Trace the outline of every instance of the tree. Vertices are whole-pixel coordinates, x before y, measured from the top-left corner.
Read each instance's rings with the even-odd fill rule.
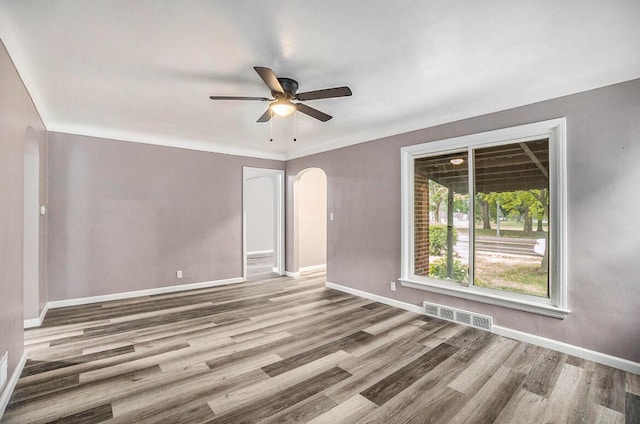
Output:
[[[469,214],[469,195],[467,194],[454,193],[454,202],[453,207],[455,212],[465,214]]]
[[[482,219],[483,223],[483,229],[491,229],[490,219],[489,206],[489,202],[486,200],[481,200]]]
[[[539,203],[535,204],[536,208],[535,210],[538,221],[538,226],[537,231],[542,232],[543,230],[542,225],[542,221],[544,217],[548,217],[549,208],[548,189],[543,189],[539,190],[530,190],[529,192]]]
[[[515,191],[499,193],[492,193],[486,196],[491,201],[499,200],[502,209],[509,214],[516,212],[522,216],[524,222],[523,231],[528,232],[533,232],[533,217],[537,218],[538,222],[538,231],[543,231],[542,225],[542,221],[546,216],[548,219],[549,209],[549,197],[547,189],[533,189],[524,191]],[[548,267],[548,237],[545,233],[546,246],[541,265],[541,270],[547,271]]]
[[[549,216],[549,198],[547,189],[543,189],[538,191],[532,191],[532,193],[538,200],[543,210],[542,217]],[[549,242],[547,234],[545,234],[545,249],[542,261],[540,267],[542,271],[547,271],[548,267],[549,255],[548,256],[549,248]],[[541,223],[542,220],[539,216],[538,221],[538,231],[543,231]]]
[[[490,206],[492,202],[493,197],[496,193],[477,193],[476,196],[476,205],[475,207],[476,221],[482,220],[482,229],[491,229],[490,221],[491,215],[490,210]]]
[[[429,180],[429,192],[430,210],[434,212],[434,220],[436,224],[440,224],[440,209],[443,202],[447,199],[448,195],[448,189],[432,180]]]
[[[499,193],[491,193],[487,196],[488,200],[494,202],[499,201],[502,209],[507,215],[516,213],[522,217],[523,221],[523,232],[533,232],[533,217],[535,216],[539,218],[543,216],[544,211],[538,199],[539,195],[539,190],[531,190],[525,191],[519,190]]]

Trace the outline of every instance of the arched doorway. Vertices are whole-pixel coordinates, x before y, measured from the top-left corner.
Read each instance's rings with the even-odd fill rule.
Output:
[[[321,168],[307,168],[296,175],[293,185],[294,201],[294,274],[302,272],[322,269],[326,269],[327,257],[327,179],[326,174]]]

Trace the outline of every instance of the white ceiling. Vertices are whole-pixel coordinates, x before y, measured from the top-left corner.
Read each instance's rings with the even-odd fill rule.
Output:
[[[502,0],[419,0],[409,1],[329,0],[178,1],[172,0],[0,0],[0,34],[49,130],[197,149],[280,159],[291,158],[595,88],[640,77],[640,0]],[[269,91],[253,69],[255,65],[273,68],[277,75],[297,79],[300,92],[344,85],[352,87],[353,97],[310,101],[306,103],[335,117],[325,124],[301,114],[261,125],[255,122],[268,106],[266,102],[210,101],[208,95],[269,96]]]

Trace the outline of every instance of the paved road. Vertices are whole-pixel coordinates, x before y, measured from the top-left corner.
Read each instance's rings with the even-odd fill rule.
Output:
[[[476,239],[476,250],[479,252],[511,254],[525,256],[540,257],[534,251],[535,239],[524,239],[488,236],[478,236]],[[458,234],[458,240],[454,248],[460,257],[467,258],[469,250],[469,238],[467,234]]]

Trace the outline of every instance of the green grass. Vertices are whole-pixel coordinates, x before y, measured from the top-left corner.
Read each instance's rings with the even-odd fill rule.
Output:
[[[475,285],[485,287],[525,294],[544,297],[548,297],[548,277],[546,272],[541,271],[539,267],[523,265],[524,266],[516,266],[504,269],[493,268],[489,271],[485,270],[481,275],[476,274]]]

